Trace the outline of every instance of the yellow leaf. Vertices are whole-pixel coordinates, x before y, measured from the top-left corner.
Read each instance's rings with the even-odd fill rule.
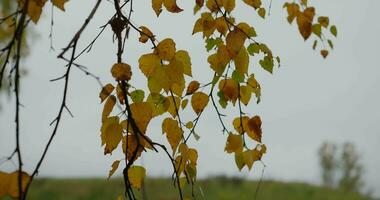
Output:
[[[120,163],[120,160],[117,160],[113,162],[112,167],[112,168],[109,172],[108,180],[109,179],[110,179],[113,174],[114,174],[118,167]]]
[[[234,59],[235,66],[236,70],[240,72],[240,74],[248,74],[249,56],[247,51],[245,47],[243,46],[239,51],[239,52],[235,58]]]
[[[182,99],[181,106],[182,110],[184,110],[188,104],[188,99],[184,99],[183,101]]]
[[[111,94],[114,89],[114,86],[113,85],[109,83],[110,84],[105,85],[102,89],[99,95],[99,96],[101,100],[102,103],[110,94]]]
[[[0,171],[0,198],[4,197],[7,194],[9,186],[9,178],[10,178],[8,173],[5,173]]]
[[[251,6],[255,9],[257,9],[261,7],[261,0],[243,0],[246,4]]]
[[[247,125],[248,129],[247,133],[249,137],[256,141],[261,143],[262,130],[261,127],[262,122],[259,116],[255,116],[248,120]]]
[[[181,103],[181,99],[179,97],[175,96],[174,95],[174,100],[173,102],[173,97],[171,96],[170,96],[166,97],[166,98],[169,103],[169,106],[167,111],[174,117],[178,116],[177,115],[177,111],[179,111],[179,108]]]
[[[237,135],[230,133],[228,136],[225,148],[225,151],[228,153],[238,152],[242,152],[243,148],[243,140],[241,135]]]
[[[47,0],[29,0],[28,9],[27,13],[30,18],[35,24],[39,21],[42,11],[43,8]],[[20,8],[24,6],[25,0],[19,0]]]
[[[322,24],[320,25],[326,28],[329,26],[329,18],[325,16],[320,16],[319,18],[318,16],[318,20],[319,24]]]
[[[212,12],[218,11],[219,9],[220,6],[221,8],[223,4],[223,0],[207,0],[206,5],[207,8]]]
[[[197,91],[200,85],[198,81],[191,81],[188,86],[187,88],[186,95],[190,95]]]
[[[201,17],[202,21],[202,25],[203,37],[205,37],[207,38],[213,34],[216,28],[215,24],[216,24],[215,20],[211,14],[212,13],[202,13]]]
[[[145,43],[151,38],[152,38],[154,42],[154,39],[155,41],[153,33],[147,28],[148,27],[143,26],[138,27],[142,30],[141,31],[140,35],[139,40],[141,43]]]
[[[105,144],[106,140],[106,131],[109,126],[113,124],[118,124],[119,122],[119,117],[115,116],[107,118],[103,121],[102,120],[101,133],[101,145],[103,146]]]
[[[220,65],[225,66],[229,63],[231,59],[226,45],[223,44],[223,45],[218,46],[217,54],[217,58]],[[224,72],[224,68],[223,66],[223,70]]]
[[[254,161],[253,151],[251,150],[247,150],[242,153],[244,162],[247,166],[250,171],[252,167],[255,160]]]
[[[111,154],[113,150],[117,147],[120,142],[122,138],[122,133],[123,129],[121,125],[118,123],[111,123],[105,128],[104,133],[102,131],[102,137],[104,140],[105,145],[104,152],[105,156],[107,154]]]
[[[192,148],[190,148],[187,153],[188,154],[188,158],[190,161],[192,163],[196,165],[198,157],[198,153],[197,153],[196,149]]]
[[[155,12],[157,16],[158,17],[162,11],[162,8],[163,0],[152,0],[152,7]]]
[[[176,0],[163,0],[163,3],[166,8],[169,12],[176,13],[183,11],[183,9],[179,8],[177,5]]]
[[[216,53],[211,55],[210,55],[207,60],[210,65],[210,66],[218,75],[222,75],[225,69],[225,65],[223,65],[219,59],[218,54]]]
[[[153,53],[149,53],[151,54],[146,54],[142,55],[139,59],[139,67],[140,69],[144,74],[147,77],[151,76],[154,72],[156,68],[160,66],[161,64],[160,58],[155,54]]]
[[[235,7],[235,0],[224,0],[223,2],[223,6],[226,12],[227,11],[229,14]]]
[[[162,132],[167,134],[166,135],[167,139],[173,151],[174,152],[175,152],[178,146],[183,134],[183,130],[181,130],[179,126],[177,121],[171,118],[165,118],[162,124]]]
[[[160,59],[169,61],[170,60],[175,56],[176,49],[175,44],[173,40],[169,38],[167,38],[163,40],[158,44],[156,49],[155,50]]]
[[[251,98],[252,91],[251,87],[247,86],[240,86],[240,100],[243,104],[247,106],[248,105]]]
[[[187,122],[185,126],[187,127],[185,128],[192,129],[194,125],[192,121],[188,121],[190,122]]]
[[[170,90],[170,81],[163,67],[156,67],[153,74],[148,78],[148,84],[149,90],[153,93],[160,93],[161,89],[165,89],[163,90],[168,91]]]
[[[253,94],[254,92],[257,99],[257,103],[259,103],[261,99],[261,89],[260,85],[257,81],[253,75],[249,77],[247,82],[247,86],[250,86],[251,88],[251,92],[252,90]]]
[[[132,73],[131,68],[128,64],[124,63],[117,63],[112,66],[111,71],[112,76],[117,80],[115,81],[129,81],[131,79]]]
[[[263,18],[264,20],[266,13],[266,12],[265,8],[259,8],[258,12],[259,16]]]
[[[191,60],[189,55],[187,51],[183,50],[180,50],[176,52],[175,55],[176,60],[182,62],[183,68],[183,73],[191,77],[192,75],[191,64]]]
[[[298,16],[300,12],[299,9],[300,9],[298,4],[294,3],[287,3],[283,6],[287,8],[288,15],[287,19],[290,24],[294,21],[294,19]]]
[[[205,94],[202,92],[197,92],[192,95],[191,102],[192,107],[196,114],[199,115],[204,109],[207,105],[209,100],[209,96]]]
[[[59,8],[63,11],[65,11],[64,4],[68,1],[70,0],[52,0],[50,1],[54,4],[53,5]]]
[[[8,184],[9,182],[8,189],[8,195],[14,199],[19,198],[19,181],[18,177],[19,175],[18,171],[16,171],[9,174]],[[22,172],[21,175],[21,180],[22,178],[21,184],[22,188],[22,192],[25,192],[26,186],[28,183],[30,179],[30,177],[26,172]]]
[[[235,155],[235,162],[240,172],[242,169],[245,165],[244,159],[243,156],[243,152],[236,152]]]
[[[225,35],[228,30],[228,25],[224,17],[222,16],[215,19],[215,26],[218,31],[219,32],[224,35]]]
[[[235,129],[238,133],[243,134],[243,133],[248,131],[247,123],[249,119],[249,117],[245,116],[241,117],[238,117],[233,120],[233,125]]]
[[[112,111],[116,103],[116,97],[113,95],[111,95],[107,100],[104,105],[103,111],[102,114],[102,121],[104,121],[109,115]]]
[[[183,84],[183,90],[185,87],[184,72],[184,68],[183,63],[174,59],[170,61],[168,65],[164,66],[164,70],[169,81],[169,87],[172,88],[173,84],[177,84],[180,86]],[[181,96],[181,94],[177,94],[180,96]],[[182,91],[179,92],[182,93]],[[168,91],[167,89],[166,91]]]
[[[246,36],[243,32],[238,29],[235,28],[235,29],[227,34],[226,41],[227,48],[230,54],[231,59],[232,58],[235,58],[239,52],[241,48],[242,48],[247,37]]]
[[[131,184],[133,188],[140,189],[141,187],[143,182],[146,175],[146,171],[144,167],[140,166],[133,166],[128,169],[128,177]]]
[[[145,134],[147,127],[149,123],[152,118],[152,108],[150,104],[146,102],[140,102],[138,103],[132,103],[130,106],[132,116],[137,126],[142,134]]]
[[[194,25],[192,34],[199,33],[197,32],[202,32],[203,30],[203,19],[201,18],[199,18],[195,23]]]

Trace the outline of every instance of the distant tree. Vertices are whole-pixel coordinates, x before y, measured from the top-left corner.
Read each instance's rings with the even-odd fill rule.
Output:
[[[356,151],[355,146],[351,143],[345,143],[343,146],[340,163],[340,168],[342,172],[341,179],[340,177],[339,183],[339,187],[346,191],[351,192],[359,192],[363,185],[363,183],[362,176],[364,171],[362,166],[359,161],[360,156],[359,155]]]
[[[320,148],[319,151],[320,164],[321,168],[322,177],[323,185],[327,187],[332,188],[334,185],[334,178],[336,175],[337,162],[336,159],[336,152],[337,148],[335,144],[328,142],[324,142]]]

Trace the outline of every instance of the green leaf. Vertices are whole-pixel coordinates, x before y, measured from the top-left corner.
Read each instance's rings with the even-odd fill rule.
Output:
[[[259,44],[255,43],[251,43],[247,48],[248,53],[252,56],[254,56],[254,54],[259,54],[260,50],[260,48]]]
[[[244,82],[245,76],[244,78],[244,74],[241,74],[238,70],[234,70],[234,72],[232,74],[232,79],[240,83]]]
[[[130,96],[131,98],[134,103],[138,103],[143,101],[145,96],[145,94],[143,90],[136,90],[132,92],[131,91]]]
[[[273,69],[274,65],[273,63],[273,59],[269,58],[269,56],[265,56],[264,59],[260,60],[259,62],[262,67],[262,68],[271,73],[273,73]]]
[[[222,91],[219,91],[217,94],[219,98],[219,103],[222,107],[223,108],[225,109],[227,106],[227,100],[226,100]]]
[[[337,29],[335,25],[334,25],[330,27],[330,30],[331,34],[335,36],[336,38],[337,36]]]

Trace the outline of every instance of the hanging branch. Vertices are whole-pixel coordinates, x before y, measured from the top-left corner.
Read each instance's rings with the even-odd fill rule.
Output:
[[[70,49],[72,49],[71,56],[69,60],[65,74],[63,76],[65,81],[64,86],[63,95],[60,108],[57,117],[53,120],[52,124],[55,124],[52,133],[38,162],[30,177],[30,181],[26,184],[25,192],[22,199],[26,199],[27,193],[34,178],[38,173],[40,167],[55,136],[58,130],[59,125],[61,121],[63,110],[66,109],[70,115],[71,113],[66,104],[66,100],[68,88],[70,72],[71,68],[73,65],[74,60],[78,41],[82,33],[92,19],[98,8],[102,0],[97,0],[96,4],[92,9],[89,15],[86,19],[84,23],[74,36],[72,40],[69,43],[57,57],[64,60],[64,54]]]

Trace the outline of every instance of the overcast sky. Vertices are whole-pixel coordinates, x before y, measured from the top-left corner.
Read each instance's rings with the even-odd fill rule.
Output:
[[[364,180],[368,189],[372,189],[380,196],[380,160],[378,154],[380,139],[380,120],[379,103],[380,67],[378,61],[380,41],[378,37],[380,33],[379,14],[380,1],[370,0],[329,1],[309,1],[315,4],[319,15],[330,15],[330,22],[338,25],[339,39],[334,39],[335,49],[326,60],[322,59],[318,52],[311,49],[311,41],[304,43],[295,26],[290,26],[286,21],[286,14],[282,7],[283,1],[273,1],[271,15],[263,22],[251,9],[239,6],[237,19],[246,21],[255,27],[261,41],[267,43],[282,60],[282,66],[271,75],[263,71],[255,61],[249,65],[262,85],[262,102],[258,105],[251,104],[245,111],[260,115],[263,121],[263,142],[268,146],[268,152],[263,159],[267,166],[263,177],[289,181],[303,181],[320,184],[320,175],[317,151],[323,141],[331,141],[340,145],[347,141],[354,143],[361,156],[361,162],[365,168]],[[31,43],[29,56],[23,63],[29,74],[22,82],[21,139],[22,149],[26,171],[33,169],[53,128],[48,126],[58,112],[62,93],[62,82],[49,82],[49,80],[61,76],[64,72],[64,63],[56,59],[59,49],[65,46],[88,14],[93,1],[79,1],[71,0],[66,5],[66,13],[54,9],[54,34],[53,41],[56,51],[49,51],[49,38],[51,9],[49,4],[45,6],[43,17],[35,28],[38,35]],[[106,177],[113,160],[122,158],[121,153],[115,153],[111,156],[103,156],[99,133],[102,108],[98,98],[100,87],[95,81],[78,70],[73,68],[68,93],[68,105],[74,115],[74,119],[65,114],[59,131],[40,170],[40,176],[69,177]],[[177,49],[187,49],[192,59],[194,77],[205,83],[210,80],[212,73],[206,61],[208,54],[205,50],[201,35],[191,36],[193,25],[197,18],[192,15],[193,2],[179,1],[179,5],[186,10],[179,14],[171,14],[164,11],[157,20],[150,6],[150,1],[135,1],[134,23],[147,26],[156,34],[159,41],[170,36],[177,42]],[[239,173],[235,165],[233,156],[224,153],[226,136],[221,134],[221,127],[211,106],[202,117],[196,132],[201,136],[199,141],[191,141],[191,145],[199,149],[198,173],[200,177],[221,174],[233,175],[258,179],[263,165],[257,163],[251,172],[244,171]],[[91,72],[100,76],[103,83],[114,82],[109,71],[116,58],[116,45],[112,43],[112,33],[108,30],[98,40],[90,53],[82,56],[77,62],[89,67]],[[0,157],[9,155],[14,148],[14,104],[3,96],[1,100],[3,108],[0,114]],[[145,79],[138,68],[137,60],[141,54],[152,52],[150,46],[137,44],[137,33],[131,32],[131,39],[127,41],[127,47],[123,59],[134,68],[134,85],[145,88]],[[99,29],[112,14],[113,5],[105,0],[99,11],[83,36],[80,45],[80,49],[87,45],[96,35]],[[149,176],[165,176],[171,174],[170,165],[166,157],[152,152],[143,157]],[[165,142],[165,137],[161,135],[161,125],[155,119],[148,128],[150,137]],[[238,110],[230,109],[225,112],[227,121],[238,115]],[[10,171],[16,168],[10,163],[4,163],[0,169]],[[190,120],[193,115],[184,115]]]

